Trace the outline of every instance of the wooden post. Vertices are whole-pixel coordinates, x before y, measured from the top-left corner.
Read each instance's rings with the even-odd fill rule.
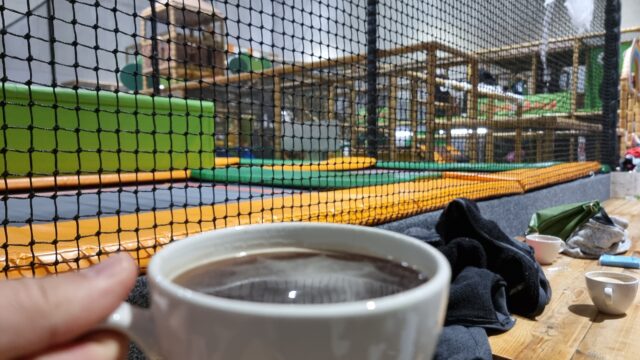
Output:
[[[410,94],[411,98],[410,103],[410,115],[412,137],[411,142],[411,160],[415,161],[417,156],[418,140],[418,103],[417,99],[418,95],[418,91],[417,82],[412,79],[411,82]]]
[[[570,115],[572,119],[575,119],[575,114],[577,111],[577,91],[579,72],[579,63],[581,43],[580,39],[575,39],[573,47],[573,62],[572,66],[571,87],[571,104]]]
[[[167,5],[167,15],[169,23],[168,25],[169,39],[168,37],[169,55],[170,59],[167,59],[167,64],[169,71],[169,78],[181,76],[177,69],[183,70],[187,65],[177,61],[177,48],[184,40],[179,41],[177,37],[177,29],[176,22],[175,9],[172,5]],[[185,77],[187,76],[186,71],[181,74]]]
[[[336,117],[336,87],[334,83],[330,82],[326,85],[328,86],[327,97],[327,119],[328,125],[327,123],[328,128],[334,127],[337,133],[338,129],[338,124],[335,123]],[[332,157],[334,153],[329,152],[328,157]]]
[[[571,162],[575,161],[576,156],[575,151],[576,151],[575,146],[575,136],[570,136],[569,143],[569,161]]]
[[[447,113],[447,117],[445,125],[443,130],[445,131],[445,142],[447,146],[453,146],[451,130],[453,127],[453,120],[452,109],[454,108],[449,108]]]
[[[328,87],[328,93],[327,114],[327,119],[330,123],[334,121],[335,119],[335,88],[334,84],[329,84]]]
[[[467,114],[470,122],[477,124],[478,120],[478,85],[479,81],[478,66],[478,62],[474,60],[471,60],[468,66],[467,73],[468,79],[472,87],[469,95],[467,107]],[[473,126],[469,141],[470,148],[469,150],[470,162],[474,163],[478,161],[477,145],[478,141],[477,130],[477,126]]]
[[[397,160],[396,138],[397,108],[397,77],[393,75],[390,75],[389,82],[389,93],[388,105],[389,109],[388,116],[389,117],[388,130],[389,144],[390,160],[393,161]]]
[[[630,103],[628,93],[629,95],[628,79],[624,78],[620,82],[620,110],[617,133],[617,137],[619,142],[619,152],[620,158],[623,158],[626,152],[627,148],[627,138],[629,134],[627,132],[629,126],[628,121],[633,115],[633,108],[631,105],[631,114],[629,115],[629,108]]]
[[[522,113],[523,111],[521,102],[518,102],[517,106],[516,115],[516,123],[515,146],[515,162],[519,163],[523,161],[522,156],[523,135],[522,134],[523,131],[522,126]]]
[[[538,59],[538,53],[536,52],[532,57],[532,63],[531,72],[532,72],[530,85],[529,88],[529,94],[536,94],[537,80]]]
[[[357,98],[357,91],[352,88],[356,85],[353,82],[351,87],[350,85],[349,95],[350,93],[350,139],[350,152],[351,156],[357,156],[359,151],[358,142],[358,136],[359,128],[357,122],[357,113],[358,109]]]
[[[146,24],[145,22],[146,18],[144,17],[140,17],[140,36],[141,40],[140,42],[140,46],[146,46],[147,40],[145,39],[146,35]],[[139,74],[137,75],[142,77],[142,89],[138,89],[143,93],[147,93],[149,92],[149,88],[147,83],[147,79],[145,75],[142,75],[146,73],[145,72],[144,64],[144,60],[143,59],[142,70],[143,74]],[[137,59],[135,59],[136,61],[137,63]]]
[[[544,133],[545,138],[544,141],[544,161],[553,161],[554,159],[554,153],[555,129],[552,127],[546,127]]]
[[[428,106],[426,126],[426,152],[427,150],[426,161],[430,162],[434,160],[435,143],[435,139],[434,135],[436,122],[435,116],[436,116],[435,106],[436,78],[436,64],[437,60],[435,47],[431,46],[428,48],[427,65],[427,83],[428,99],[427,106]]]
[[[494,135],[493,125],[495,110],[495,99],[489,98],[487,102],[487,107],[486,111],[487,115],[487,131],[485,139],[485,161],[488,163],[492,163],[495,161],[494,156]]]
[[[640,122],[640,101],[638,98],[637,92],[636,95],[629,99],[630,103],[629,105],[631,106],[633,110],[631,114],[628,114],[627,129],[629,135],[636,134],[634,135],[639,135],[640,129],[638,125]],[[628,140],[632,143],[632,138]]]
[[[542,133],[538,133],[536,136],[536,162],[542,162],[543,160],[543,144],[544,140],[543,135]]]
[[[282,108],[281,103],[282,99],[281,88],[281,79],[277,77],[274,77],[273,99],[274,105],[274,144],[273,142],[274,150],[274,159],[281,159],[283,155],[282,150]]]

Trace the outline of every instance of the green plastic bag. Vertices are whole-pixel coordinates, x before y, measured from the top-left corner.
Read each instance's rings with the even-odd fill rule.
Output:
[[[597,201],[567,204],[541,210],[537,212],[532,216],[528,229],[527,234],[535,233],[556,236],[564,240],[566,240],[575,229],[583,224],[600,211],[602,205]]]

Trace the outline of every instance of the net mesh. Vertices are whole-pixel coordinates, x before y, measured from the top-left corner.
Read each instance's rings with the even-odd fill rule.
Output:
[[[2,180],[0,267],[4,278],[41,275],[85,267],[116,251],[129,251],[143,268],[152,254],[165,244],[199,232],[242,224],[287,221],[322,221],[373,225],[440,208],[457,196],[480,199],[519,193],[585,176],[616,160],[615,115],[603,116],[603,93],[616,92],[618,79],[603,81],[603,65],[621,57],[605,35],[605,0],[595,0],[589,27],[578,29],[563,2],[442,0],[360,1],[314,0],[296,1],[122,0],[2,1],[0,8],[0,42],[2,135],[0,141]],[[620,54],[629,47],[633,31],[623,31]]]

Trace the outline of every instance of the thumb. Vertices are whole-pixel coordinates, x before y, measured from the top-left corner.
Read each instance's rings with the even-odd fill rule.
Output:
[[[36,352],[71,340],[89,331],[108,316],[125,298],[134,284],[137,274],[137,266],[128,254],[116,254],[101,263],[86,270],[38,279],[25,279],[0,282],[0,358],[11,358]]]

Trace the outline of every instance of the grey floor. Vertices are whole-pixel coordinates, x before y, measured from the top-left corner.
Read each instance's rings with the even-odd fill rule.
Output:
[[[48,222],[55,219],[62,220],[73,220],[77,218],[88,218],[113,215],[192,206],[206,205],[227,202],[235,202],[255,198],[277,196],[299,192],[299,190],[283,189],[262,186],[217,184],[194,182],[173,182],[175,183],[150,184],[113,188],[104,188],[98,189],[92,188],[30,194],[4,194],[0,203],[0,219],[5,219],[9,224],[14,226],[21,225],[29,221],[38,222]]]

